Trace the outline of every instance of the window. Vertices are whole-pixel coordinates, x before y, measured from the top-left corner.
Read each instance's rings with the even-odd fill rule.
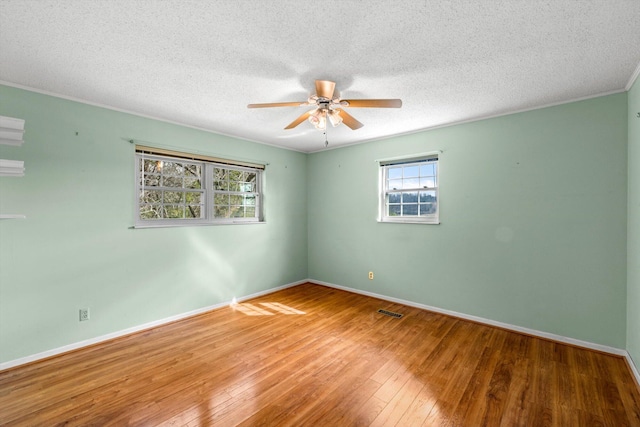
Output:
[[[256,170],[249,170],[237,168],[225,167],[218,165],[213,168],[214,178],[213,182],[214,190],[214,217],[219,218],[252,218],[256,217],[256,203],[258,196],[257,189],[257,178],[258,174]]]
[[[136,151],[136,226],[151,226],[258,222],[261,218],[261,180],[264,166],[169,151],[137,146]]]
[[[429,155],[419,157],[384,161],[380,161],[380,221],[385,222],[411,222],[435,224],[439,224],[438,193],[438,155]]]

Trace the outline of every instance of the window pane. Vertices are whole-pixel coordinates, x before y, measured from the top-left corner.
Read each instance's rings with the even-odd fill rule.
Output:
[[[420,194],[420,202],[435,202],[436,198],[435,191],[421,191]]]
[[[228,181],[215,181],[214,184],[214,188],[215,190],[228,191],[229,187],[229,185]]]
[[[230,216],[236,218],[244,217],[244,208],[241,206],[231,206],[230,212]]]
[[[240,184],[240,188],[239,191],[246,192],[254,192],[254,189],[255,183],[249,182],[245,182]]]
[[[173,177],[163,176],[162,181],[162,186],[167,187],[182,188],[182,178],[180,177]]]
[[[395,179],[393,180],[389,180],[388,187],[390,189],[397,190],[402,189],[403,181],[402,179]]]
[[[147,186],[159,186],[160,184],[160,177],[159,175],[151,174],[145,174],[144,181],[144,185]]]
[[[218,168],[214,168],[214,189],[221,190],[225,191],[229,189],[228,176],[228,172],[226,169]]]
[[[434,214],[436,211],[436,204],[434,203],[429,203],[425,204],[420,204],[420,215],[425,215]]]
[[[229,217],[229,207],[227,206],[215,206],[214,216],[218,218],[225,218]]]
[[[161,210],[159,205],[150,205],[146,204],[140,206],[140,217],[143,219],[157,219],[161,218]]]
[[[223,181],[228,180],[227,171],[227,170],[223,168],[215,167],[214,170],[214,180],[219,181]]]
[[[401,214],[401,205],[389,205],[388,208],[388,215],[391,216],[400,216]]]
[[[434,188],[435,186],[435,177],[422,177],[420,180],[420,187],[425,188]]]
[[[197,205],[195,206],[187,206],[186,213],[186,217],[189,218],[200,218],[202,217],[201,213],[202,211],[201,206]]]
[[[169,175],[180,176],[184,174],[184,170],[182,164],[168,161],[163,161],[165,162],[160,162],[161,164],[161,168],[163,175]]]
[[[234,205],[242,205],[244,200],[244,196],[240,195],[231,195],[229,204]]]
[[[144,169],[145,173],[159,173],[162,168],[162,161],[146,159],[144,161]]]
[[[435,176],[434,165],[433,163],[427,163],[429,164],[424,164],[420,166],[420,175],[421,177],[428,176]]]
[[[214,204],[217,205],[228,205],[229,203],[229,195],[223,194],[215,194],[214,199]]]
[[[403,206],[402,204],[403,212],[403,216],[406,215],[417,215],[418,213],[418,204],[404,204]]]
[[[166,203],[170,203],[175,204],[184,203],[184,193],[180,192],[179,192],[168,191],[164,192],[164,198],[163,202]]]
[[[200,178],[185,178],[184,181],[184,186],[185,188],[194,189],[201,189],[201,182]]]
[[[245,211],[246,215],[244,216],[249,217],[254,217],[256,216],[255,211],[255,207],[247,207]]]
[[[388,198],[388,202],[391,203],[400,203],[401,201],[401,193],[389,193]]]
[[[200,180],[201,176],[201,166],[196,164],[185,164],[184,167],[184,175],[187,177],[195,177]]]
[[[399,167],[388,168],[388,179],[401,179],[402,177],[402,169],[403,168]]]
[[[418,188],[419,184],[419,179],[417,178],[412,178],[408,179],[405,179],[403,183],[403,188],[405,189],[409,189]]]
[[[402,169],[404,169],[404,178],[414,177],[418,177],[419,175],[419,168],[416,164],[416,166],[406,166]]]
[[[418,201],[418,192],[406,192],[408,193],[403,193],[402,198],[402,203],[417,203]]]
[[[202,197],[202,193],[196,192],[188,192],[186,193],[185,194],[185,202],[188,204],[200,204],[201,202]]]
[[[162,191],[156,190],[146,190],[141,192],[140,201],[142,203],[161,203],[162,201]]]
[[[164,206],[165,210],[165,217],[168,218],[184,218],[184,206],[180,205],[166,205],[168,206]]]

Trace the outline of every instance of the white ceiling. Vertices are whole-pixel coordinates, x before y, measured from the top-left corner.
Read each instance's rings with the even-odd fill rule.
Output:
[[[0,0],[0,80],[7,84],[26,87],[233,136],[307,152],[322,150],[325,136],[306,121],[292,131],[282,129],[310,107],[246,109],[248,103],[304,101],[313,90],[315,79],[334,80],[342,98],[402,98],[402,109],[347,109],[366,126],[354,132],[344,125],[327,129],[330,148],[449,124],[624,90],[640,61],[640,0],[498,0],[422,1],[182,0],[58,0],[54,1]]]

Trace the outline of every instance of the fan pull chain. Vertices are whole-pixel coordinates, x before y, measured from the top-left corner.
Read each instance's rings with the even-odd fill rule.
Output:
[[[328,147],[328,142],[326,130],[324,131],[325,141],[325,148]]]

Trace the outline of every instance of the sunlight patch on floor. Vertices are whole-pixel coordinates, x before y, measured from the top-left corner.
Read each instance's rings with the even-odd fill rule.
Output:
[[[307,314],[303,311],[301,311],[283,304],[275,302],[271,302],[267,303],[259,303],[262,307],[249,303],[232,303],[231,308],[250,316],[271,316],[278,313],[288,315],[302,315]]]
[[[292,315],[299,315],[306,314],[305,312],[298,310],[280,303],[274,302],[272,303],[261,303],[259,304],[263,306],[274,310],[279,312],[283,314]]]
[[[274,313],[268,311],[249,303],[243,303],[237,304],[232,306],[232,308],[241,312],[247,315],[251,316],[274,315]]]

